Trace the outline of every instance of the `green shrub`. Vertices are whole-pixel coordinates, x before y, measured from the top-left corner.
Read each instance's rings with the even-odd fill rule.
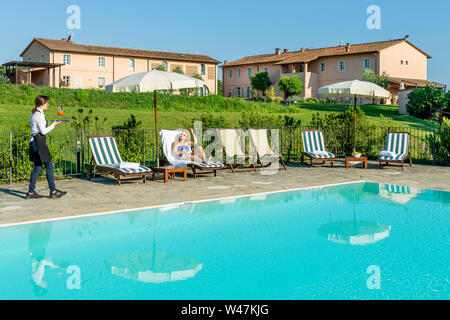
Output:
[[[450,118],[444,118],[442,124],[440,128],[435,130],[435,138],[433,138],[433,134],[428,135],[426,139],[427,144],[429,150],[433,150],[433,143],[434,147],[435,160],[439,161],[446,162],[450,161]]]
[[[264,100],[266,102],[273,102],[275,99],[276,98],[275,93],[275,89],[273,85],[272,85],[265,91],[265,95]]]
[[[89,91],[80,89],[76,89],[75,92],[75,99],[81,104],[83,104],[89,100]]]
[[[284,119],[279,115],[270,114],[270,113],[259,112],[253,109],[250,109],[242,112],[242,117],[239,121],[239,126],[243,128],[270,128],[281,127],[284,123]]]
[[[422,119],[432,119],[433,113],[443,108],[445,109],[445,99],[444,92],[442,89],[430,86],[427,87],[415,89],[408,94],[408,98],[409,100],[406,106],[409,114]]]
[[[448,91],[445,93],[444,100],[444,104],[443,111],[448,112],[450,112],[450,91]]]
[[[223,116],[221,115],[217,117],[210,113],[207,113],[203,114],[199,117],[195,117],[184,122],[183,126],[186,128],[194,128],[194,122],[197,121],[201,121],[203,130],[204,129],[215,128],[227,128],[231,127],[231,123]]]

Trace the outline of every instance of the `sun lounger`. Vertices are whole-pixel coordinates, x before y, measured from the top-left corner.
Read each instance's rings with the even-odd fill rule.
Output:
[[[177,140],[179,135],[181,131],[175,130],[161,130],[160,132],[163,149],[164,154],[168,162],[173,166],[186,166],[190,167],[192,171],[195,179],[199,175],[214,174],[215,177],[217,174],[217,170],[221,170],[225,168],[223,164],[212,161],[208,163],[184,160],[180,160],[175,157],[172,152],[172,146],[173,142]]]
[[[398,166],[403,168],[405,160],[409,159],[410,166],[412,166],[412,160],[409,154],[409,144],[410,138],[408,133],[402,132],[392,132],[387,134],[386,140],[385,151],[391,152],[391,155],[380,155],[378,158],[380,168],[383,168],[385,166]],[[396,164],[389,164],[391,163],[398,163]]]
[[[287,169],[285,165],[281,154],[272,150],[269,144],[267,136],[267,129],[248,129],[249,137],[250,135],[250,140],[256,152],[257,158],[257,163],[261,165],[261,167],[267,167],[272,164],[274,160],[281,161],[282,167],[277,168],[280,169],[285,170]],[[269,158],[271,160],[264,166],[263,162],[265,158]]]
[[[253,157],[246,156],[239,142],[238,132],[237,129],[217,129],[223,149],[225,153],[226,157],[226,162],[229,166],[232,172],[243,171],[252,171],[256,170],[255,166],[253,162]],[[247,160],[249,161],[249,166],[244,165]],[[236,161],[233,159],[236,158]]]
[[[308,157],[310,160],[310,167],[317,163],[312,162],[317,160],[321,161],[321,164],[325,164],[327,161],[331,162],[331,166],[333,166],[333,161],[335,160],[335,156],[332,153],[325,150],[325,145],[323,135],[320,130],[303,130],[302,133],[303,150],[302,155],[301,162],[304,163],[304,156]]]
[[[153,172],[149,168],[139,164],[139,168],[132,168],[131,163],[124,163],[127,165],[124,166],[114,137],[107,135],[102,135],[98,136],[88,136],[89,145],[92,153],[91,163],[86,165],[87,171],[87,178],[90,180],[92,176],[95,176],[96,170],[112,173],[117,180],[117,184],[120,185],[122,181],[142,180],[144,184],[146,180],[146,176]]]

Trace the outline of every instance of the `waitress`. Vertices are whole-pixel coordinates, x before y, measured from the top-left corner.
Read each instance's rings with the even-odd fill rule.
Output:
[[[46,176],[50,191],[50,198],[59,198],[65,195],[67,193],[56,189],[54,179],[54,169],[49,149],[46,143],[46,135],[55,128],[55,126],[62,122],[58,121],[54,121],[49,127],[43,111],[48,110],[50,98],[46,96],[38,95],[35,100],[35,106],[32,110],[32,114],[30,117],[31,130],[30,149],[30,160],[35,164],[30,178],[29,189],[25,198],[28,199],[43,198],[35,192],[35,185],[44,164],[46,168]]]

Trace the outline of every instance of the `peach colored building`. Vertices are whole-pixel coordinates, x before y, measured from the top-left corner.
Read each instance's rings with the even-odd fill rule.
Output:
[[[389,90],[393,96],[397,95],[399,85],[403,82],[406,86],[414,85],[419,86],[425,83],[432,84],[427,79],[427,60],[431,57],[406,39],[405,38],[395,40],[358,44],[352,44],[316,49],[302,49],[298,51],[281,50],[277,47],[274,53],[246,57],[229,62],[225,61],[221,66],[223,70],[223,96],[229,96],[250,98],[251,92],[251,84],[250,79],[256,72],[267,71],[270,79],[274,85],[277,96],[284,96],[279,91],[277,86],[278,78],[286,76],[297,76],[304,84],[304,89],[301,95],[306,98],[310,97],[323,98],[318,93],[318,88],[334,83],[348,80],[361,79],[365,69],[371,69],[378,75],[386,72],[391,80]]]
[[[166,66],[166,70],[171,71],[178,67],[187,75],[192,76],[197,74],[201,76],[210,93],[216,94],[217,88],[217,66],[219,61],[205,55],[132,49],[78,44],[66,39],[61,40],[38,38],[34,38],[21,54],[24,62],[51,63],[64,63],[60,68],[47,69],[43,68],[32,68],[31,73],[32,82],[38,85],[57,87],[62,86],[73,88],[102,88],[106,85],[130,74],[149,71],[162,64]]]

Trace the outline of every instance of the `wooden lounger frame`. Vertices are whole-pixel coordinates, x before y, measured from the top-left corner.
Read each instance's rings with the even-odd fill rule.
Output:
[[[301,159],[301,163],[304,164],[304,158],[305,156],[309,158],[310,161],[309,166],[311,167],[314,165],[323,165],[327,163],[328,162],[330,162],[332,168],[334,166],[334,162],[336,159],[335,157],[331,158],[319,158],[313,157],[309,154],[303,151],[302,152]],[[304,129],[306,130],[301,130],[304,131],[319,131],[316,129]],[[315,160],[322,162],[320,163],[315,163],[312,161],[317,161]]]
[[[121,182],[133,181],[140,180],[144,183],[146,182],[146,176],[152,173],[151,170],[143,172],[125,173],[119,170],[101,165],[94,165],[94,158],[92,154],[90,164],[85,164],[86,169],[87,167],[86,177],[89,181],[95,175],[95,171],[99,170],[104,172],[113,174],[117,181],[117,185],[120,186]],[[95,135],[87,137],[92,138],[112,137],[112,135]]]
[[[259,167],[254,166],[256,167],[254,168],[260,168],[261,169],[269,167],[272,163],[272,161],[265,165],[261,161],[264,156],[268,156],[272,159],[276,159],[280,161],[282,165],[283,166],[277,167],[279,168],[267,169],[270,170],[287,170],[287,168],[283,160],[283,154],[281,153],[277,153],[276,156],[271,156],[267,154],[266,154],[262,157],[258,154],[255,142],[254,142],[249,133],[249,137],[250,141],[254,146],[257,157],[257,164],[259,164]],[[248,130],[252,129],[253,130],[259,130],[263,129],[266,130],[270,130],[267,128],[248,128]],[[269,146],[272,151],[273,151],[271,147]]]
[[[408,142],[408,153],[403,159],[399,160],[392,160],[378,159],[379,163],[379,168],[381,169],[386,166],[401,167],[403,171],[404,167],[405,160],[409,159],[409,163],[411,167],[412,165],[412,159],[409,153],[409,147],[410,139]],[[408,134],[410,138],[410,134],[407,132],[390,132],[388,133],[397,134]]]

